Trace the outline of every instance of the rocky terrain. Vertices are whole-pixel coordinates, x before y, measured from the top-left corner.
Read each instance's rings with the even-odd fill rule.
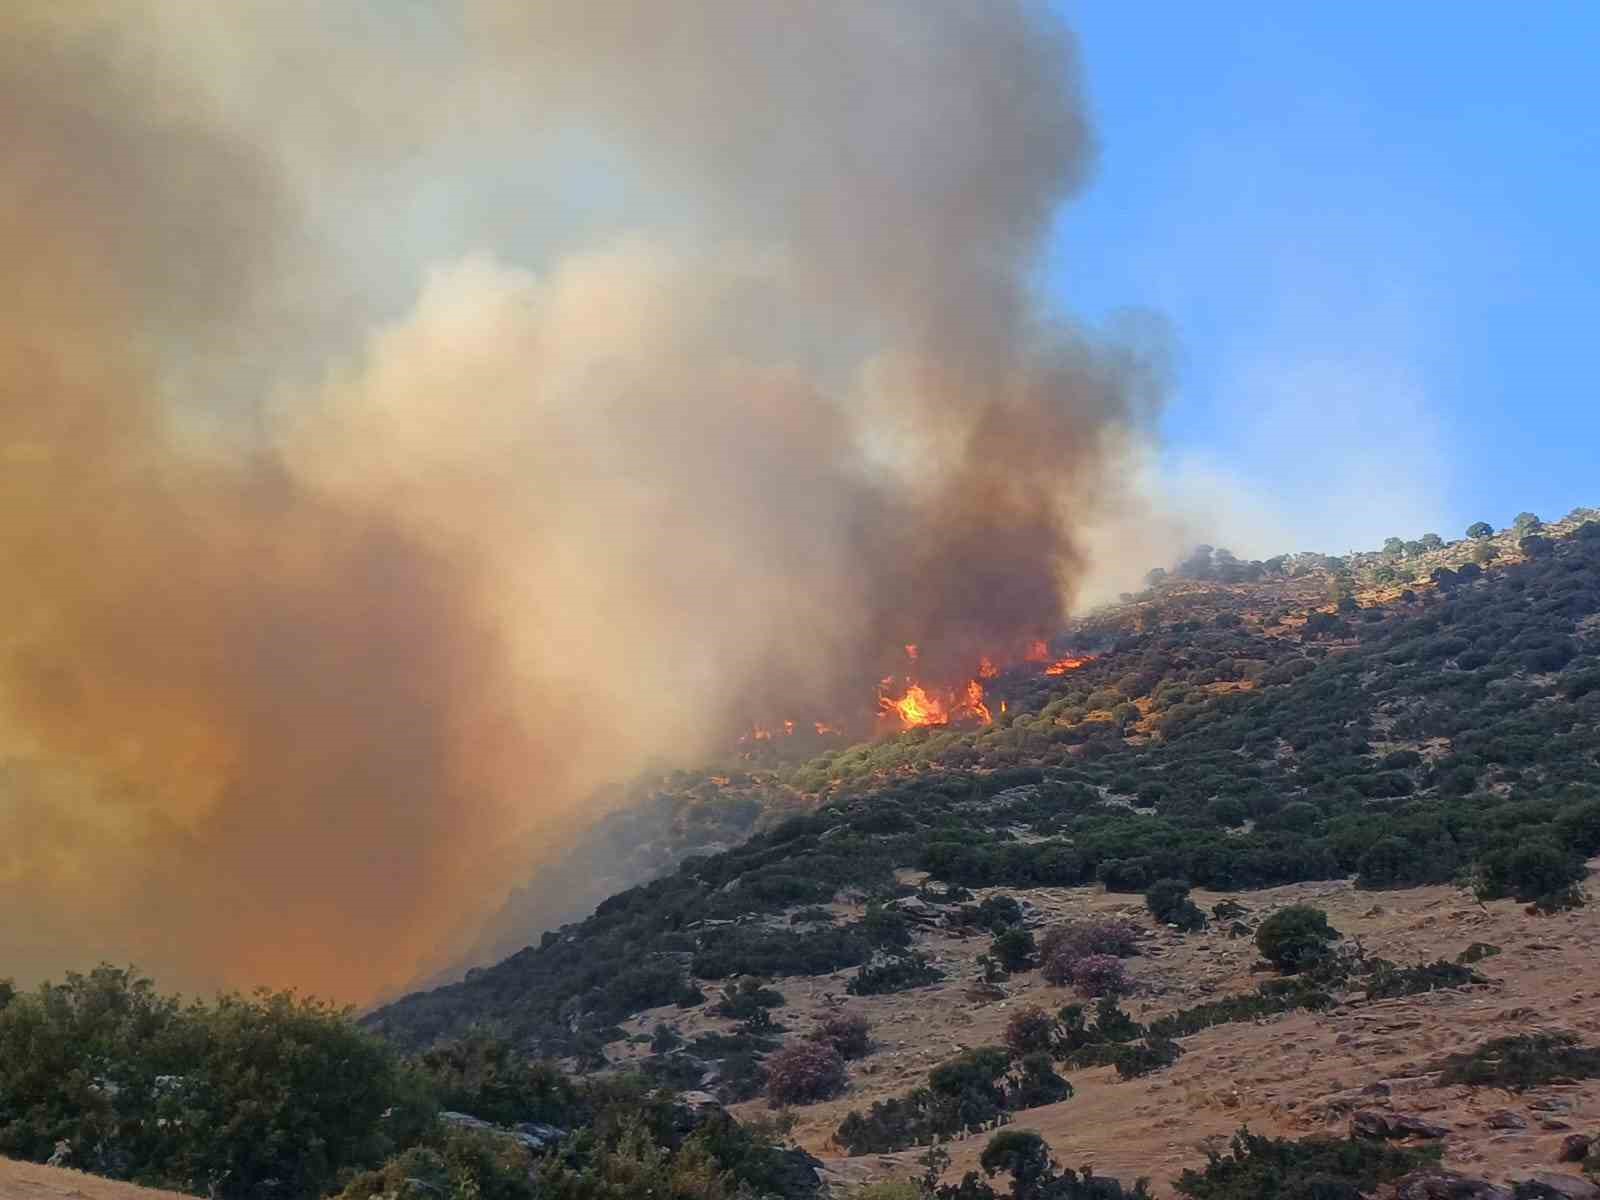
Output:
[[[1600,1042],[1600,916],[1593,908],[1546,917],[1530,915],[1516,902],[1477,903],[1456,887],[1430,887],[1374,893],[1344,883],[1295,885],[1239,895],[1253,921],[1289,904],[1313,903],[1349,938],[1399,963],[1454,957],[1475,941],[1498,946],[1502,952],[1478,964],[1486,984],[1369,1002],[1356,993],[1326,1013],[1296,1013],[1209,1029],[1182,1040],[1185,1052],[1175,1067],[1124,1083],[1109,1066],[1071,1073],[1072,1099],[1014,1114],[1014,1124],[1041,1131],[1062,1161],[1126,1179],[1149,1172],[1161,1196],[1183,1168],[1201,1168],[1242,1124],[1259,1133],[1290,1137],[1346,1132],[1358,1113],[1413,1116],[1443,1127],[1443,1166],[1497,1183],[1526,1179],[1538,1171],[1575,1171],[1559,1159],[1571,1134],[1600,1132],[1600,1080],[1552,1085],[1520,1093],[1437,1083],[1438,1059],[1510,1032],[1561,1028]],[[783,1024],[802,1030],[840,1006],[868,1018],[876,1045],[871,1054],[850,1064],[850,1088],[839,1098],[795,1109],[794,1139],[826,1162],[828,1177],[842,1188],[870,1180],[917,1175],[918,1150],[848,1159],[832,1143],[833,1131],[846,1112],[915,1087],[933,1065],[964,1049],[999,1041],[1010,1013],[1031,1002],[1053,1010],[1074,998],[1030,973],[1003,984],[1004,998],[976,998],[973,985],[988,938],[934,935],[925,945],[950,975],[944,982],[889,996],[846,997],[843,976],[774,981],[788,1003],[775,1014]],[[1219,995],[1250,991],[1267,973],[1249,937],[1231,937],[1216,924],[1192,935],[1151,926],[1130,969],[1140,988],[1126,1008],[1142,1020]],[[1152,925],[1142,906],[1092,888],[1013,891],[1047,920],[1110,912]],[[669,1007],[648,1011],[624,1027],[643,1034],[665,1020],[689,1035],[733,1026],[702,1009],[688,1016]],[[974,1167],[988,1135],[979,1133],[951,1142],[951,1179]],[[619,1064],[637,1056],[642,1046],[620,1041],[607,1050]],[[766,1102],[754,1099],[733,1110],[747,1119],[766,1114]],[[1195,893],[1203,908],[1225,898],[1221,893]]]

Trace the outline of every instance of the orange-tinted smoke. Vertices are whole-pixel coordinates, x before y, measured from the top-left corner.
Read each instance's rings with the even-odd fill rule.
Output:
[[[441,0],[409,6],[248,1],[224,6],[19,0],[0,15],[0,255],[8,279],[0,337],[0,566],[10,613],[0,645],[0,973],[30,978],[106,958],[135,960],[176,986],[292,984],[357,1001],[394,988],[465,943],[518,879],[563,849],[594,787],[650,763],[690,761],[743,720],[855,713],[914,643],[923,678],[967,679],[981,653],[1055,633],[1084,562],[1079,526],[1118,503],[1118,453],[1145,417],[1140,361],[1040,309],[1029,278],[1057,207],[1085,175],[1089,154],[1070,41],[1042,4],[832,0],[778,10],[737,0]]]

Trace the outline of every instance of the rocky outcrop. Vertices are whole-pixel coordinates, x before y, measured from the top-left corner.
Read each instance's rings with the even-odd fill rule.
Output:
[[[1600,1186],[1578,1176],[1554,1172],[1540,1171],[1517,1183],[1515,1194],[1518,1200],[1600,1200]]]
[[[439,1120],[453,1127],[482,1132],[516,1141],[533,1153],[542,1153],[558,1144],[566,1135],[568,1131],[553,1126],[537,1123],[522,1123],[510,1128],[495,1125],[468,1114],[451,1111],[443,1111],[438,1114]]]
[[[1476,1179],[1436,1168],[1426,1168],[1411,1173],[1396,1181],[1393,1192],[1394,1200],[1513,1200],[1513,1193],[1509,1190],[1481,1179]]]
[[[1351,1118],[1350,1130],[1351,1136],[1384,1139],[1420,1138],[1435,1139],[1444,1137],[1450,1133],[1449,1127],[1424,1120],[1418,1117],[1372,1109],[1357,1111]]]

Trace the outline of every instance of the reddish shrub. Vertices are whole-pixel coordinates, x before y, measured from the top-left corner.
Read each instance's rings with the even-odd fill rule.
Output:
[[[869,1025],[866,1019],[860,1015],[842,1012],[826,1015],[808,1036],[812,1040],[829,1044],[845,1059],[859,1058],[867,1054],[871,1046]]]
[[[836,1095],[845,1086],[846,1074],[843,1058],[832,1045],[823,1041],[799,1040],[785,1045],[768,1055],[764,1063],[767,1073],[767,1095],[771,1105],[812,1103]]]
[[[1087,997],[1120,996],[1131,990],[1131,981],[1121,960],[1111,954],[1091,954],[1077,958],[1071,968],[1070,981],[1079,992]]]
[[[1100,918],[1096,917],[1068,923],[1048,929],[1039,940],[1040,959],[1047,960],[1065,948],[1071,950],[1076,957],[1090,954],[1109,954],[1118,957],[1129,957],[1137,954],[1138,927],[1129,921],[1119,918]]]
[[[1056,1019],[1039,1006],[1031,1005],[1020,1009],[1011,1016],[1004,1031],[1003,1041],[1014,1057],[1019,1059],[1027,1055],[1050,1050],[1056,1027]]]

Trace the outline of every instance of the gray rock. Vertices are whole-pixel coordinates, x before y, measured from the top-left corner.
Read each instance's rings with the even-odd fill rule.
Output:
[[[935,924],[943,921],[944,915],[937,907],[917,896],[908,896],[891,902],[885,907],[901,914],[910,920],[926,924]]]
[[[1424,1168],[1404,1176],[1396,1182],[1396,1200],[1512,1200],[1512,1192],[1480,1179],[1475,1179],[1435,1168]]]
[[[1351,1135],[1381,1139],[1393,1139],[1413,1137],[1432,1139],[1445,1137],[1450,1131],[1449,1127],[1429,1122],[1414,1116],[1384,1112],[1373,1109],[1364,1109],[1352,1115],[1350,1127]]]
[[[1527,1180],[1518,1182],[1516,1192],[1519,1200],[1600,1200],[1600,1187],[1580,1177],[1556,1172],[1539,1171],[1533,1173]]]
[[[516,1141],[532,1152],[538,1153],[550,1148],[566,1136],[566,1131],[553,1126],[536,1123],[522,1123],[511,1129],[498,1126],[468,1114],[446,1110],[438,1114],[438,1120],[455,1127],[486,1133]]]
[[[1513,1111],[1501,1109],[1490,1113],[1485,1119],[1485,1123],[1489,1128],[1515,1130],[1526,1129],[1528,1122],[1520,1115]]]

